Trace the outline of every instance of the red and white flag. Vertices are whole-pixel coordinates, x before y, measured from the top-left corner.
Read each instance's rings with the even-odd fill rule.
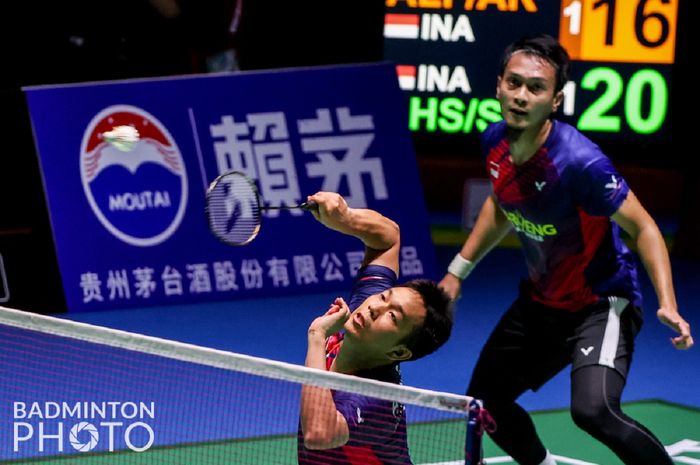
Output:
[[[416,67],[411,65],[396,65],[397,70],[399,85],[402,90],[414,90],[416,83]]]
[[[385,14],[384,35],[387,38],[394,38],[417,39],[419,36],[419,15],[415,14]]]

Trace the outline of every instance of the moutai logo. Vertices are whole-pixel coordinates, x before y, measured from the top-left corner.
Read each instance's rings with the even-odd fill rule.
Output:
[[[139,108],[125,105],[107,107],[94,117],[88,126],[83,137],[80,156],[80,172],[85,195],[94,213],[105,228],[116,237],[129,244],[139,246],[151,246],[161,243],[171,236],[178,227],[184,215],[187,199],[187,179],[185,165],[179,149],[170,133],[155,117]],[[130,151],[122,151],[104,140],[102,134],[122,125],[137,128],[141,138]]]

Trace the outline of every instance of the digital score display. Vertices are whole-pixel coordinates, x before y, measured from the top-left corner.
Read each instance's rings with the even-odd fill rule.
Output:
[[[646,141],[658,141],[667,136],[669,121],[669,91],[676,47],[678,0],[385,0],[384,58],[396,63],[400,87],[408,94],[409,127],[417,135],[440,135],[443,139],[482,132],[489,123],[501,120],[499,104],[495,99],[496,81],[503,50],[508,44],[525,35],[542,32],[557,37],[569,52],[572,62],[571,77],[564,89],[564,102],[556,116],[595,138]]]

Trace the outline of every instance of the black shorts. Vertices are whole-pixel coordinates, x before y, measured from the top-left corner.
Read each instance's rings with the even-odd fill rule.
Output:
[[[642,325],[642,311],[624,298],[610,297],[576,312],[571,312],[546,306],[521,296],[502,317],[487,341],[476,364],[467,394],[484,399],[497,397],[502,401],[513,401],[528,389],[535,391],[571,363],[572,371],[587,365],[603,365],[614,369],[626,378],[634,347],[634,340]]]

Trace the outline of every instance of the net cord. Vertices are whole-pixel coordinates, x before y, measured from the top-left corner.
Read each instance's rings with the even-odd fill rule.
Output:
[[[461,414],[467,417],[472,397],[395,384],[338,373],[329,372],[294,364],[246,355],[104,327],[4,307],[0,306],[0,324],[127,350],[233,371],[353,393]]]

